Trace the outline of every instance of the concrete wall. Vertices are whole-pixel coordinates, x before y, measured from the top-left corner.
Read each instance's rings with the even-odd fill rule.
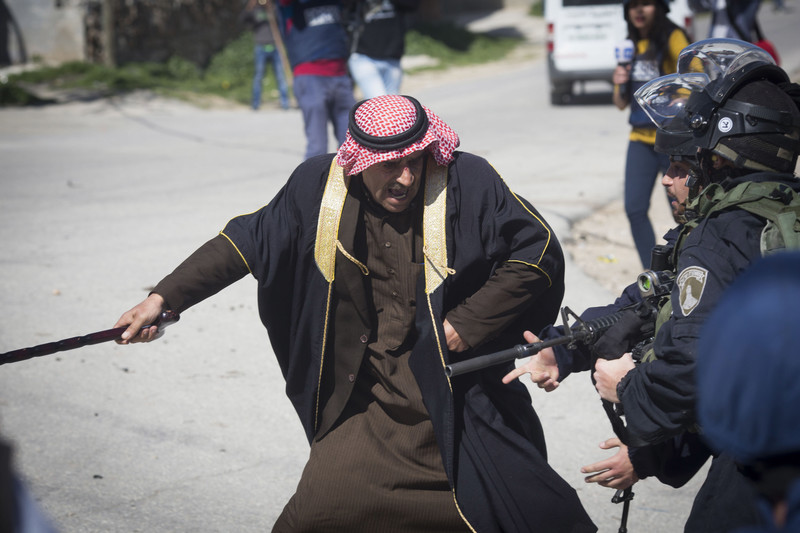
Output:
[[[237,20],[243,5],[243,0],[218,0],[190,1],[184,0],[180,3],[159,2],[143,3],[126,3],[115,10],[116,59],[120,63],[135,61],[165,61],[174,55],[204,67],[213,55],[247,29]]]
[[[80,60],[84,58],[84,42],[83,19],[84,8],[80,4],[80,0],[0,0],[4,4],[11,19],[6,21],[7,35],[6,43],[0,42],[0,46],[7,51],[12,63],[18,63],[38,57],[49,63],[58,63],[70,60]]]
[[[242,31],[235,19],[244,0],[205,0],[203,8],[198,8],[199,2],[187,3],[175,8],[160,24],[154,22],[153,8],[138,2],[121,2],[117,10],[116,57],[119,62],[134,61],[163,61],[173,55],[178,55],[201,65],[214,53]],[[37,57],[49,65],[72,60],[101,61],[102,53],[97,37],[100,30],[97,10],[86,10],[89,3],[99,8],[99,3],[82,0],[0,0],[0,64],[28,62]],[[473,11],[490,11],[507,6],[530,5],[534,0],[423,0],[418,17],[436,20],[444,16]]]

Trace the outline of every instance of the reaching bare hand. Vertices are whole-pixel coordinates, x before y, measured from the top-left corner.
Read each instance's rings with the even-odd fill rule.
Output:
[[[610,458],[581,468],[581,472],[585,474],[590,474],[584,480],[588,483],[597,483],[601,486],[616,489],[624,489],[630,487],[640,479],[636,474],[628,454],[628,447],[621,442],[618,438],[610,438],[598,445],[602,449],[620,448],[616,454]]]
[[[547,392],[551,392],[559,386],[559,374],[554,353],[552,348],[545,348],[535,355],[530,357],[526,362],[513,370],[503,377],[502,382],[506,384],[529,373],[531,381]],[[538,342],[540,339],[530,331],[524,333],[525,342],[529,343]]]
[[[125,344],[141,342],[148,342],[157,338],[158,328],[154,326],[142,329],[145,325],[154,323],[160,315],[163,309],[164,300],[160,295],[153,293],[140,303],[123,314],[117,322],[114,327],[119,327],[128,326],[126,330],[121,336],[121,340],[115,341],[119,344]]]

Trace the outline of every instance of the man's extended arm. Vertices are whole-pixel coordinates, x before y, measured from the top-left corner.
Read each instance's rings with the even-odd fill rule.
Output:
[[[158,330],[154,327],[141,330],[142,326],[153,322],[163,309],[167,308],[180,312],[205,299],[245,276],[248,272],[248,268],[231,243],[225,237],[218,235],[203,245],[158,284],[144,301],[124,313],[113,327],[129,326],[122,336],[122,344],[133,342],[145,342],[153,340]]]

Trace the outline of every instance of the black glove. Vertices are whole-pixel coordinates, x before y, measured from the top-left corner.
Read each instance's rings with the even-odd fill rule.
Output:
[[[594,344],[592,348],[593,353],[596,357],[606,359],[615,359],[632,350],[637,344],[653,335],[654,325],[651,318],[644,318],[634,308],[624,310],[621,319],[602,334]]]

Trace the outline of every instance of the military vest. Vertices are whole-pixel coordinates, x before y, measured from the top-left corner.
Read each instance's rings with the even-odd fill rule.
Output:
[[[672,253],[672,265],[677,269],[677,258],[687,236],[700,222],[716,213],[734,207],[746,210],[766,220],[760,239],[761,256],[765,256],[786,249],[800,249],[800,194],[785,183],[773,182],[754,182],[750,181],[739,184],[727,191],[718,183],[712,184],[704,189],[698,198],[691,202],[687,209],[697,212],[697,217],[687,222],[681,230]],[[662,325],[672,316],[672,304],[671,297],[666,297],[659,305],[655,330],[656,335]],[[652,345],[645,348],[641,357],[641,362],[650,362],[656,359]]]

